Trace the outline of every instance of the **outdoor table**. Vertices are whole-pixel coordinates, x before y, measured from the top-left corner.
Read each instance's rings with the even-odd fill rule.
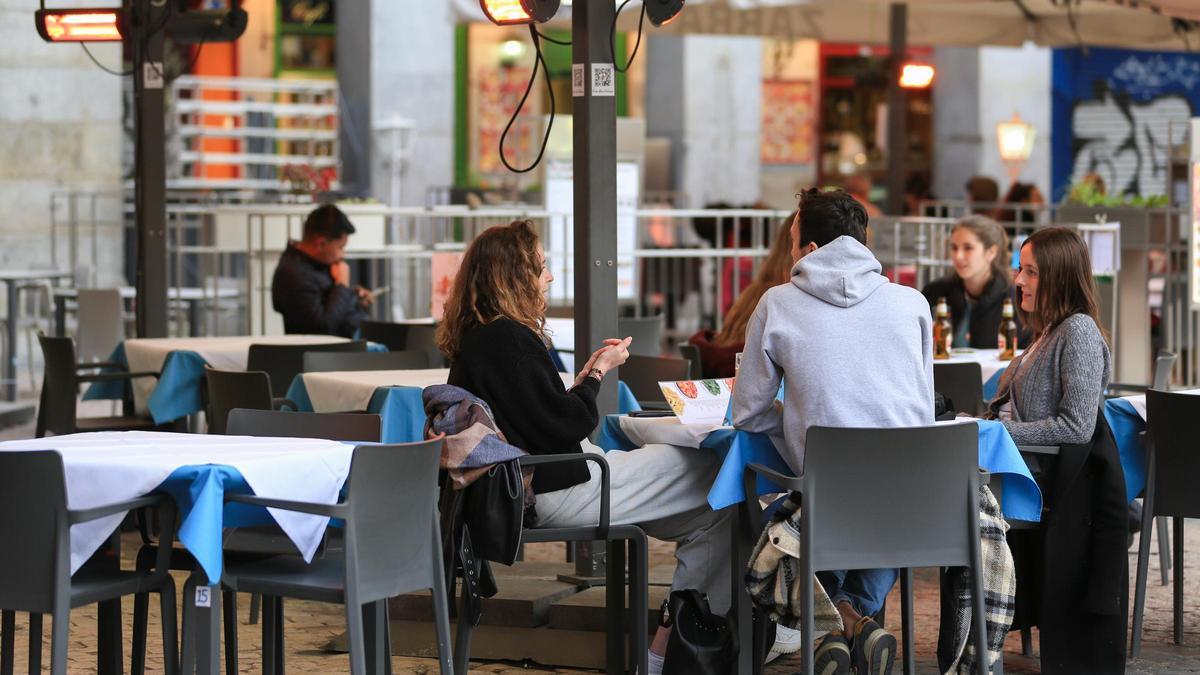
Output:
[[[1147,429],[1146,395],[1138,395],[1105,400],[1103,411],[1117,446],[1124,474],[1128,500],[1131,501],[1140,495],[1145,486],[1148,468],[1145,449],[1138,435]],[[1191,389],[1174,393],[1200,394],[1200,389]]]
[[[950,359],[935,361],[935,365],[945,363],[977,362],[980,364],[983,383],[983,399],[985,403],[995,397],[1001,377],[1011,361],[1002,361],[998,359],[999,349],[973,349],[958,349],[952,350]]]
[[[132,372],[160,372],[159,378],[138,378],[131,383],[137,414],[150,414],[156,423],[162,424],[200,411],[203,407],[201,392],[205,365],[224,370],[246,370],[250,344],[324,344],[347,341],[345,338],[322,335],[287,335],[283,336],[243,336],[225,337],[128,339],[117,347],[109,360],[127,366]],[[85,394],[84,400],[121,399],[124,393],[125,382],[100,382],[92,385]],[[372,351],[386,350],[380,345],[370,344],[367,348]]]
[[[386,443],[413,442],[423,440],[424,426],[426,418],[422,398],[423,387],[446,383],[450,369],[427,369],[423,370],[399,370],[302,373],[294,379],[285,397],[296,404],[299,411],[330,412],[365,411],[380,414],[382,419],[382,440]],[[634,399],[624,383],[618,383],[622,405],[626,405]],[[573,386],[575,376],[568,373],[560,373],[565,387]],[[622,406],[623,412],[630,409]]]
[[[190,336],[197,337],[200,333],[200,311],[204,302],[210,300],[231,299],[240,297],[242,293],[240,289],[228,288],[215,289],[198,287],[169,287],[168,292],[168,300],[186,303]],[[68,300],[78,299],[79,289],[71,287],[60,287],[53,290],[55,309],[55,335],[66,336],[66,320]],[[128,301],[136,298],[136,288],[131,286],[122,286],[117,288],[122,299]]]
[[[7,312],[7,323],[5,327],[7,351],[3,366],[3,396],[6,401],[15,401],[17,396],[16,369],[16,357],[17,331],[20,311],[19,290],[22,284],[41,281],[54,282],[65,279],[73,279],[73,273],[60,270],[0,270],[0,281],[6,286]]]
[[[207,603],[217,595],[222,569],[223,528],[276,522],[307,561],[313,559],[329,520],[325,517],[242,505],[224,505],[224,493],[231,492],[288,500],[335,504],[349,472],[354,445],[319,439],[265,438],[149,432],[98,432],[0,443],[0,451],[57,450],[63,457],[68,508],[85,509],[162,491],[174,498],[179,512],[178,541],[196,558],[201,578],[209,584],[184,602],[196,602],[197,620],[185,629],[194,631],[201,672],[214,674],[219,665],[217,615]],[[72,574],[96,551],[123,520],[124,513],[71,526],[70,538]]]

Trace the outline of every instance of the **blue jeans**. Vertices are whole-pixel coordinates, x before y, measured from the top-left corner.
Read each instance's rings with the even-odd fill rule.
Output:
[[[881,569],[826,571],[818,572],[816,576],[835,606],[839,601],[847,601],[862,616],[873,616],[880,611],[888,594],[898,578],[898,569]]]

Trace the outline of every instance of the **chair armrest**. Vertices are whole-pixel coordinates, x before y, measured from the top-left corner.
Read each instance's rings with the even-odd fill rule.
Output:
[[[282,410],[285,405],[292,411],[299,411],[298,405],[289,399],[280,397],[272,398],[272,405],[274,410]]]
[[[791,491],[803,492],[803,480],[792,476],[788,476],[762,465],[757,463],[749,463],[745,469],[746,473],[751,474],[755,473],[770,480],[778,486]]]
[[[321,504],[266,498],[253,495],[235,494],[225,494],[226,503],[240,503],[268,508],[272,508],[333,518],[345,518],[349,511],[345,502],[334,504]]]
[[[1144,394],[1150,387],[1144,384],[1118,383],[1109,383],[1104,390],[1105,397],[1116,397],[1121,395],[1138,394]]]
[[[167,499],[166,495],[160,494],[152,494],[130,500],[87,509],[73,510],[67,510],[68,524],[76,524],[95,520],[104,517],[137,509],[158,505]]]
[[[518,461],[522,467],[553,464],[561,464],[593,462],[599,466],[601,473],[601,495],[599,521],[597,529],[597,540],[607,540],[610,526],[610,485],[609,466],[604,456],[596,453],[580,453],[545,455],[529,455],[520,457]]]
[[[158,378],[161,373],[148,371],[146,372],[117,372],[86,374],[81,374],[77,376],[77,381],[83,382],[118,381],[149,377]]]
[[[115,361],[100,361],[98,362],[84,362],[76,364],[76,370],[86,370],[108,368],[116,369],[124,373],[128,369],[126,365]]]
[[[1060,446],[1054,446],[1022,445],[1018,445],[1018,451],[1022,453],[1049,455],[1056,455],[1060,454]]]

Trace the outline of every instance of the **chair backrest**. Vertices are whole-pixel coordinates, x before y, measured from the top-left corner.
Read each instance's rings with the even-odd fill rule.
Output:
[[[690,366],[688,360],[668,358],[631,355],[619,369],[620,378],[629,388],[634,397],[640,401],[666,401],[658,385],[658,381],[677,381],[690,379]]]
[[[1200,481],[1200,456],[1195,447],[1196,421],[1200,419],[1200,395],[1152,390],[1146,393],[1148,431],[1153,442],[1154,514],[1194,518],[1200,516],[1200,494],[1195,490]]]
[[[66,490],[62,458],[55,450],[22,452],[0,452],[0,507],[7,516],[0,519],[0,541],[4,541],[7,553],[0,555],[0,606],[8,610],[48,613],[54,612],[55,581],[67,582],[69,572],[69,537],[66,516]]]
[[[76,398],[78,394],[78,384],[74,344],[72,338],[38,335],[44,359],[44,376],[40,401],[41,409],[38,413],[39,426],[46,431],[58,435],[74,433],[76,429]]]
[[[124,305],[119,289],[85,289],[78,290],[77,331],[77,357],[81,363],[107,360],[115,349],[125,338]]]
[[[1151,388],[1166,392],[1169,389],[1171,372],[1178,355],[1166,350],[1159,350],[1155,360],[1155,366]]]
[[[883,429],[809,428],[806,438],[802,528],[811,541],[814,570],[971,565],[972,539],[978,542],[978,424],[965,423],[923,427]]]
[[[438,495],[437,477],[442,446],[441,438],[417,443],[397,445],[361,446],[355,449],[350,471],[348,498],[350,513],[346,519],[347,585],[357,585],[359,602],[369,602],[394,596],[404,592],[430,587],[434,575],[432,549],[435,544],[436,511]]]
[[[241,409],[234,409],[229,412],[225,431],[229,435],[264,437],[315,438],[340,441],[377,443],[381,441],[381,417],[377,414],[355,413],[323,413]]]
[[[951,399],[957,412],[964,412],[976,417],[981,411],[983,404],[982,370],[979,362],[958,362],[954,363],[934,362],[934,390],[945,397]]]
[[[247,370],[265,372],[269,375],[273,397],[284,397],[295,376],[303,371],[303,355],[307,352],[366,352],[366,341],[345,341],[319,344],[253,344],[249,347]]]
[[[273,410],[271,386],[269,376],[264,371],[227,371],[206,367],[205,372],[209,405],[207,413],[208,432],[214,434],[226,434],[228,414],[235,409]]]
[[[358,371],[427,369],[431,367],[428,353],[424,351],[408,350],[401,351],[350,353],[308,352],[304,354],[303,372]]]
[[[387,322],[371,321],[367,320],[360,324],[361,337],[365,340],[386,346],[391,351],[400,351],[406,349],[406,343],[410,324],[406,324]]]
[[[652,317],[628,318],[619,318],[617,327],[618,333],[617,337],[633,337],[629,350],[631,355],[658,357],[662,355],[662,341],[664,322],[664,318],[660,315]]]
[[[430,367],[443,367],[446,362],[446,358],[437,345],[436,336],[436,325],[414,324],[409,326],[405,343],[404,349],[410,351],[423,351],[429,354]]]
[[[677,346],[682,357],[690,362],[690,367],[689,373],[691,379],[701,379],[703,376],[703,372],[700,349],[696,345],[684,343]]]

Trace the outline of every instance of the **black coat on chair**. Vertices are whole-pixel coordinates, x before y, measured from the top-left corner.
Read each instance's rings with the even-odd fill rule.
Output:
[[[1013,628],[1039,625],[1042,673],[1124,673],[1126,657],[1128,608],[1128,514],[1124,476],[1115,442],[1101,411],[1090,444],[1060,447],[1060,453],[1040,479],[1046,508],[1041,529],[1010,533],[1010,542],[1017,564],[1017,613]]]

